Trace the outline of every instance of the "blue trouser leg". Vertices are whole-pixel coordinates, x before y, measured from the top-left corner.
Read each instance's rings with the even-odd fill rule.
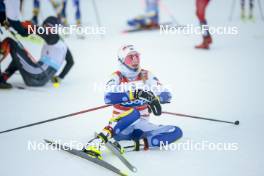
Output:
[[[39,9],[40,7],[40,1],[38,0],[34,0],[33,3],[34,8]]]
[[[179,127],[168,125],[167,126],[163,126],[159,129],[155,130],[151,132],[148,132],[144,135],[146,135],[146,139],[148,140],[149,147],[160,147],[161,144],[169,144],[176,141],[177,140],[182,137],[182,131]]]
[[[132,112],[125,116],[120,119],[114,127],[114,139],[118,141],[125,140],[135,140],[135,141],[146,138],[150,147],[159,147],[162,143],[165,144],[169,144],[177,140],[182,137],[182,130],[178,127],[170,125],[159,125],[159,126],[151,123],[147,120],[140,118],[140,114],[135,108]]]
[[[76,9],[75,14],[75,18],[76,20],[80,20],[81,16],[80,7],[80,1],[78,0],[73,0],[74,5]]]
[[[122,132],[126,129],[132,124],[137,121],[140,117],[140,114],[138,110],[134,109],[130,112],[130,113],[120,119],[114,127],[113,129],[114,131],[114,136],[113,134],[114,139],[119,141],[120,140],[131,140],[131,134],[125,135],[127,134],[122,134]]]
[[[66,18],[66,10],[67,4],[67,0],[64,0],[62,4],[62,10],[60,15],[62,16],[60,17]]]

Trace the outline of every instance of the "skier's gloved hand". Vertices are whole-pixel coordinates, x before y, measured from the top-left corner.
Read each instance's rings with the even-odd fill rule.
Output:
[[[158,99],[159,98],[155,98],[152,102],[148,103],[149,104],[149,108],[153,113],[154,115],[159,116],[161,115],[162,111],[161,105]]]
[[[60,83],[61,81],[61,80],[58,76],[54,76],[51,78],[51,82],[54,83]]]
[[[10,25],[7,19],[2,22],[2,27],[3,25],[5,29],[7,29],[11,26]]]
[[[155,97],[154,93],[150,91],[147,91],[140,89],[136,90],[135,90],[133,94],[133,97],[136,99],[141,99],[146,101],[149,102],[153,101],[156,97]]]
[[[134,92],[134,98],[137,99],[141,99],[146,101],[149,106],[148,105],[149,111],[153,112],[153,114],[157,116],[161,115],[162,108],[161,107],[159,100],[154,94],[153,92],[149,91],[145,91],[141,89],[139,89]]]
[[[6,13],[4,12],[0,12],[0,23],[3,27],[4,26],[4,22],[6,19]]]

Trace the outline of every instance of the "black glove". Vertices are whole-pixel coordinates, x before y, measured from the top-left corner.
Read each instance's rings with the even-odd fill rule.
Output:
[[[134,97],[137,99],[141,99],[146,101],[148,105],[149,111],[151,111],[157,116],[161,115],[162,109],[160,103],[158,99],[154,94],[154,93],[150,91],[146,91],[139,89],[134,92]]]
[[[61,80],[58,76],[54,76],[51,78],[51,82],[54,83],[60,83],[61,81]]]
[[[149,102],[154,101],[152,100],[156,98],[154,94],[150,91],[145,91],[141,89],[139,89],[135,91],[134,94],[134,98],[137,99],[141,99],[146,101]]]
[[[4,23],[6,19],[6,15],[5,12],[0,12],[0,23],[3,27],[4,25]]]

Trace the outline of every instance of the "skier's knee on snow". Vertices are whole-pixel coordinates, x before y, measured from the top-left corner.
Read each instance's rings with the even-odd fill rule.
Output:
[[[165,129],[166,127],[166,131],[163,131],[163,129],[158,129],[156,132],[161,131],[161,133],[156,133],[155,135],[147,137],[148,143],[150,148],[151,147],[160,147],[161,143],[162,144],[166,145],[174,142],[180,138],[181,138],[183,134],[181,129],[179,127],[175,126],[164,126]],[[155,131],[153,132],[155,133]]]
[[[144,133],[145,132],[140,129],[135,129],[130,136],[131,139],[135,141],[138,141],[143,138]]]
[[[118,138],[118,135],[125,129],[133,123],[140,118],[140,114],[138,110],[134,109],[130,109],[132,110],[129,110],[121,114],[115,118],[111,119],[111,122],[117,122],[113,129],[113,137],[116,138],[114,137]]]

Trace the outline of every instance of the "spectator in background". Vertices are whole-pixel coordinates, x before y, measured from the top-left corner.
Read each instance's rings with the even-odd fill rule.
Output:
[[[203,40],[201,44],[195,46],[195,48],[200,49],[209,49],[209,46],[212,42],[212,38],[209,32],[209,28],[207,24],[207,21],[205,17],[206,9],[208,4],[210,0],[196,0],[196,14],[199,20],[201,28],[205,30],[202,30],[203,34]]]

